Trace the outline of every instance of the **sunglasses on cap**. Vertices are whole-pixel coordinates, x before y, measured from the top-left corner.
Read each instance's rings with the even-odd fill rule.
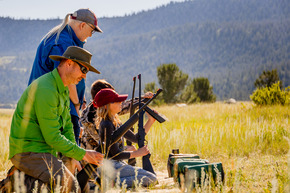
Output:
[[[88,69],[84,66],[78,62],[76,61],[73,62],[77,63],[80,67],[80,69],[83,74],[87,74],[89,70],[90,69]]]

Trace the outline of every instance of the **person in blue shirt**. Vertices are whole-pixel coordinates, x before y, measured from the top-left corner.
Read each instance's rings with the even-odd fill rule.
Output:
[[[29,85],[36,79],[41,76],[55,69],[59,65],[59,61],[55,61],[49,58],[49,55],[62,55],[69,46],[77,46],[82,48],[87,40],[88,37],[91,37],[94,32],[102,32],[98,25],[98,21],[94,13],[89,9],[80,9],[71,14],[67,14],[62,23],[52,29],[44,36],[39,45],[37,51],[31,72],[28,84]],[[83,79],[76,85],[69,85],[70,107],[71,120],[73,124],[76,142],[79,144],[79,135],[80,131],[79,118],[79,111],[81,108],[85,108],[86,104],[85,95],[84,97],[85,89],[85,79]]]

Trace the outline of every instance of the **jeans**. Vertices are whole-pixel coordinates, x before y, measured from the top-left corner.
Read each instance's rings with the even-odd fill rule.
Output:
[[[115,184],[121,186],[122,188],[123,181],[127,186],[127,188],[130,188],[137,185],[139,186],[140,185],[144,187],[148,187],[150,184],[154,184],[157,182],[157,178],[155,174],[152,173],[141,168],[132,166],[125,163],[126,162],[118,161],[113,161],[114,167],[117,171],[117,175],[116,173],[117,179],[116,178],[117,182],[119,177],[120,181],[120,184]],[[133,184],[136,183],[137,181],[137,184]],[[136,174],[137,171],[137,176]]]

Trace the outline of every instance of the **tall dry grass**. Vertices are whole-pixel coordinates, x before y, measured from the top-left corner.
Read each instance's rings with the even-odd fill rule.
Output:
[[[226,173],[226,181],[224,190],[238,192],[268,192],[276,189],[283,192],[290,189],[289,185],[290,173],[290,157],[289,153],[290,126],[289,122],[290,112],[289,106],[279,106],[257,107],[250,102],[230,104],[219,103],[209,104],[196,104],[179,108],[175,106],[165,106],[155,109],[159,112],[167,116],[170,121],[160,124],[155,124],[147,137],[152,154],[152,160],[155,165],[161,169],[165,169],[168,156],[172,149],[179,148],[181,153],[193,153],[197,154],[211,162],[222,162]]]
[[[222,162],[226,174],[224,187],[217,189],[212,187],[208,188],[210,192],[290,192],[290,156],[289,152],[290,142],[290,128],[289,124],[290,110],[289,106],[279,106],[257,107],[250,102],[231,104],[218,103],[210,104],[196,104],[184,107],[171,106],[153,107],[159,112],[165,115],[169,120],[162,124],[156,122],[146,137],[148,141],[148,145],[151,152],[151,160],[156,171],[165,171],[167,162],[168,155],[172,149],[179,148],[181,153],[194,153],[200,155],[201,158],[207,159],[211,162]],[[0,112],[1,141],[0,168],[1,174],[4,174],[12,164],[8,161],[8,140],[11,118],[12,114]],[[164,190],[176,188],[172,187],[164,186]],[[129,116],[122,116],[123,123]],[[161,191],[153,188],[149,191]],[[140,159],[138,159],[138,165],[140,165]]]
[[[166,116],[171,120],[161,124],[155,124],[148,136],[149,144],[154,152],[158,152],[158,157],[165,159],[172,148],[178,148],[185,153],[194,152],[204,156],[224,155],[228,157],[237,156],[248,156],[252,153],[279,155],[285,155],[289,149],[289,145],[287,139],[290,135],[289,125],[290,107],[276,106],[256,108],[252,103],[247,102],[234,105],[230,105],[221,103],[207,104],[200,104],[179,108],[175,106],[166,106],[155,109]]]
[[[10,127],[13,111],[14,110],[8,109],[0,109],[0,132],[1,130],[0,137],[0,145],[1,149],[0,154],[0,179],[4,178],[6,176],[7,172],[11,166],[11,162],[8,160],[9,152],[9,139]]]

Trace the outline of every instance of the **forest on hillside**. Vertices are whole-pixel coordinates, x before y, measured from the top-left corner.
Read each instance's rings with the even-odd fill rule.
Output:
[[[102,74],[97,76],[92,74],[88,74],[86,92],[88,96],[90,84],[98,78],[104,78],[111,82],[119,92],[131,93],[131,81],[133,76],[142,73],[143,85],[149,82],[157,81],[156,69],[160,64],[173,63],[177,64],[181,70],[188,74],[190,78],[205,77],[209,79],[218,100],[225,100],[229,98],[234,98],[238,100],[249,100],[249,95],[254,91],[254,82],[264,70],[278,69],[277,70],[285,88],[290,85],[290,12],[289,3],[284,0],[203,0],[198,0],[179,3],[171,3],[153,10],[138,13],[122,17],[108,18],[100,18],[99,22],[104,34],[98,34],[89,39],[85,46],[93,55],[92,62]],[[1,84],[0,89],[1,94],[0,103],[16,103],[26,87],[37,46],[43,36],[54,26],[60,23],[61,19],[45,20],[16,20],[12,18],[0,18],[0,73]]]

